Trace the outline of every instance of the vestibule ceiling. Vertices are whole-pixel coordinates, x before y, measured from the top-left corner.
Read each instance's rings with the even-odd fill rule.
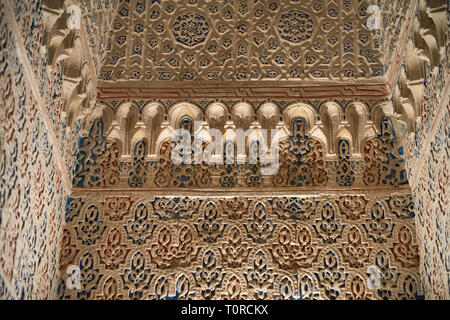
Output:
[[[367,13],[371,1],[341,0],[281,0],[277,1],[267,0],[129,0],[120,2],[111,29],[106,52],[98,72],[99,96],[104,97],[174,97],[213,96],[217,97],[242,96],[294,97],[327,96],[316,85],[341,86],[332,90],[332,95],[385,95],[387,74],[408,9],[410,1],[378,1],[382,13],[381,30],[369,30],[367,26],[368,19],[375,18],[376,13]]]

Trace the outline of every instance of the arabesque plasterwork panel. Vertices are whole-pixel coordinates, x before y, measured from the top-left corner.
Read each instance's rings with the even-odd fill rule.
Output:
[[[418,273],[418,254],[414,228],[414,209],[411,195],[407,193],[394,193],[388,199],[379,193],[362,193],[345,194],[313,194],[298,196],[258,197],[235,196],[227,197],[183,197],[165,196],[143,197],[138,194],[102,194],[94,198],[88,194],[68,200],[60,266],[63,275],[69,265],[79,266],[81,273],[80,290],[68,290],[62,280],[57,294],[64,299],[242,299],[291,299],[314,300],[355,299],[414,299],[421,294]],[[381,275],[379,287],[373,289],[367,280],[371,268],[379,268]]]

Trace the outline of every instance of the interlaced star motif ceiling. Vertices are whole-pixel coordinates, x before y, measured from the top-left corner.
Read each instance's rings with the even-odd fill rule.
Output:
[[[131,0],[121,2],[111,28],[111,33],[105,58],[99,74],[100,96],[109,96],[109,87],[120,88],[115,97],[123,93],[123,87],[143,88],[143,92],[136,91],[127,95],[152,95],[144,89],[155,88],[159,97],[168,95],[168,91],[208,88],[210,95],[212,90],[219,96],[225,92],[216,89],[242,88],[236,96],[262,95],[254,88],[265,86],[273,97],[278,93],[272,89],[287,84],[294,88],[307,84],[356,83],[383,82],[393,50],[395,41],[402,29],[409,1],[381,1],[381,9],[386,11],[383,30],[370,30],[367,24],[372,15],[368,13],[369,1],[341,0],[324,1],[320,0],[284,0],[280,1],[244,0],[219,0],[215,1],[193,0],[157,0],[151,1]],[[177,94],[184,97],[194,95],[186,92]],[[292,91],[292,95],[303,95]],[[248,87],[250,91],[242,90]]]

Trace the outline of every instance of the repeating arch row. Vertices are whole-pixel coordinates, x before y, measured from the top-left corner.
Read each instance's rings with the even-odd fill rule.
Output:
[[[414,132],[416,126],[416,122],[420,120],[426,111],[424,106],[427,66],[432,77],[436,77],[440,72],[441,65],[442,59],[446,54],[446,47],[448,35],[448,25],[446,12],[447,8],[447,4],[445,0],[420,0],[418,6],[418,11],[414,19],[412,32],[407,42],[403,65],[398,81],[394,88],[393,97],[394,110],[398,114],[400,119],[406,124],[409,132]]]
[[[42,40],[41,48],[47,61],[47,68],[50,72],[55,69],[58,62],[64,60],[64,65],[62,75],[63,109],[62,116],[69,128],[79,119],[84,118],[96,101],[94,85],[92,81],[81,38],[80,32],[75,29],[68,29],[68,21],[72,15],[67,11],[73,1],[43,0],[43,12],[44,34]]]
[[[234,105],[230,110],[223,104],[219,102],[211,104],[203,110],[191,102],[178,102],[166,110],[160,102],[152,102],[147,104],[141,110],[134,102],[124,102],[115,110],[104,104],[99,103],[86,118],[83,125],[84,131],[88,132],[91,125],[95,119],[101,118],[104,124],[104,133],[107,138],[116,141],[119,145],[121,150],[120,155],[130,156],[137,141],[144,139],[149,143],[148,156],[155,155],[161,144],[171,138],[175,130],[180,128],[180,121],[185,118],[191,119],[192,123],[199,122],[192,133],[206,136],[204,140],[210,139],[205,132],[212,128],[220,130],[226,141],[229,132],[238,129],[246,130],[279,129],[281,139],[292,134],[293,120],[300,117],[306,119],[306,132],[311,136],[321,141],[325,146],[325,154],[330,157],[336,157],[339,142],[343,137],[349,141],[351,154],[360,156],[365,142],[374,137],[380,132],[380,122],[383,116],[394,116],[395,112],[392,103],[388,101],[381,102],[369,109],[367,105],[358,101],[351,102],[344,110],[339,104],[331,101],[322,104],[318,111],[304,102],[293,103],[282,110],[275,104],[271,102],[264,103],[255,111],[248,102],[240,102]]]

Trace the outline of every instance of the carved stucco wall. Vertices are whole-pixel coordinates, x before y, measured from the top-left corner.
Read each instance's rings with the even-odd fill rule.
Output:
[[[0,172],[0,296],[4,299],[44,299],[53,297],[56,290],[57,262],[59,258],[58,246],[63,219],[60,211],[65,209],[63,203],[70,190],[61,161],[58,146],[60,127],[58,115],[48,113],[49,109],[55,110],[58,106],[49,103],[50,98],[46,94],[53,91],[58,95],[58,80],[55,85],[48,82],[46,78],[34,75],[45,74],[38,53],[40,48],[34,46],[42,35],[40,22],[27,20],[26,17],[38,17],[35,12],[40,3],[27,3],[16,1],[14,5],[16,16],[22,18],[17,21],[18,29],[10,3],[1,2],[0,7],[1,38],[0,71],[1,81]],[[21,28],[33,31],[22,38]],[[43,80],[38,83],[35,79]]]
[[[417,233],[421,257],[421,269],[423,285],[427,299],[449,299],[450,267],[449,244],[450,235],[448,197],[449,171],[449,103],[447,97],[440,105],[433,127],[426,142],[421,149],[423,153],[420,158],[420,165],[416,170],[413,191],[418,214],[417,225]]]
[[[422,60],[424,95],[419,104],[423,111],[423,116],[416,120],[414,133],[410,133],[405,141],[407,166],[410,184],[412,188],[418,214],[417,225],[417,233],[420,251],[422,283],[427,299],[449,299],[450,269],[449,241],[450,235],[448,198],[449,172],[449,143],[450,133],[448,77],[448,46],[440,49],[434,60]],[[423,23],[427,17],[420,19]],[[405,69],[408,70],[408,66],[405,62]],[[410,97],[407,101],[411,101]]]
[[[282,196],[243,196],[219,197],[212,195],[199,197],[187,192],[188,196],[160,196],[150,197],[138,192],[101,192],[96,194],[82,193],[69,200],[66,212],[66,225],[63,231],[63,247],[60,266],[63,271],[71,264],[79,265],[81,272],[81,290],[68,290],[62,281],[58,293],[64,299],[308,299],[414,299],[421,294],[418,270],[418,250],[415,240],[414,214],[411,194],[406,191],[392,193],[388,198],[383,191],[326,193],[312,193],[304,192],[300,195]],[[370,289],[366,286],[369,266],[378,266],[381,272],[381,290]]]
[[[64,207],[67,197],[71,192],[68,169],[72,164],[72,151],[77,138],[76,133],[79,129],[79,116],[85,113],[95,102],[95,92],[86,57],[86,47],[82,45],[82,33],[67,30],[64,2],[59,1],[2,1],[0,9],[1,31],[1,109],[0,207],[0,258],[0,296],[6,299],[44,299],[56,297],[57,286],[56,282]]]
[[[351,7],[352,1],[317,2],[322,8],[310,6],[302,11],[319,10],[342,32],[333,45],[333,31],[323,38],[314,30],[310,37],[330,50],[311,49],[321,60],[336,49],[339,55],[322,65],[327,79],[345,79],[343,67],[357,70],[358,84],[319,87],[301,83],[295,88],[263,88],[229,84],[212,99],[210,87],[172,89],[159,85],[154,88],[127,87],[102,78],[110,57],[122,49],[126,51],[125,74],[154,67],[132,52],[134,40],[150,44],[150,23],[142,34],[134,30],[140,18],[156,7],[164,16],[172,13],[166,3],[138,1],[78,2],[42,1],[9,1],[2,5],[2,62],[3,121],[1,140],[1,296],[7,298],[196,298],[288,298],[349,299],[449,298],[447,190],[448,162],[448,93],[446,89],[448,14],[441,1],[410,1],[393,14],[398,1],[382,1],[383,29],[364,45],[365,1]],[[172,147],[165,141],[183,117],[202,121],[203,129],[278,128],[285,132],[279,177],[261,176],[260,165],[201,167],[173,166],[164,155]],[[65,8],[74,3],[82,6],[84,23],[81,31],[67,31]],[[71,263],[79,266],[82,272],[82,290],[68,290],[65,286],[66,270]],[[285,45],[290,50],[265,48],[273,55],[272,67],[287,76],[288,64],[278,64],[277,55],[295,59],[296,45]],[[367,266],[377,265],[382,271],[382,289],[367,289]],[[367,54],[376,53],[376,63],[339,53],[350,42]],[[263,15],[271,11],[294,10],[285,1],[264,4]],[[247,6],[229,2],[243,16],[258,12],[249,1]],[[124,26],[130,28],[123,48],[113,43]],[[361,81],[370,74],[358,69],[383,68],[383,73]],[[269,280],[259,288],[254,279],[265,274]],[[237,27],[229,36],[245,42]],[[185,41],[181,44],[185,53],[197,45]],[[340,277],[334,281],[327,278],[326,271],[335,271]],[[118,14],[123,6],[130,6],[129,17]],[[239,47],[233,46],[229,54],[239,54]],[[322,20],[313,16],[314,28]],[[220,30],[208,22],[211,32]],[[346,21],[358,21],[350,28]],[[303,129],[295,132],[295,122]],[[207,274],[218,275],[210,281]],[[195,0],[187,8],[196,8]],[[198,10],[216,10],[210,6]],[[97,75],[102,83],[97,87]]]
[[[416,225],[421,265],[420,269],[423,289],[426,299],[449,299],[450,290],[449,221],[448,192],[449,178],[449,126],[448,35],[449,25],[448,4],[436,2],[429,6],[420,1],[418,11],[413,21],[413,27],[408,37],[406,49],[402,55],[401,70],[398,82],[394,88],[393,103],[404,121],[405,138],[404,142],[409,184],[412,188],[417,215]]]

